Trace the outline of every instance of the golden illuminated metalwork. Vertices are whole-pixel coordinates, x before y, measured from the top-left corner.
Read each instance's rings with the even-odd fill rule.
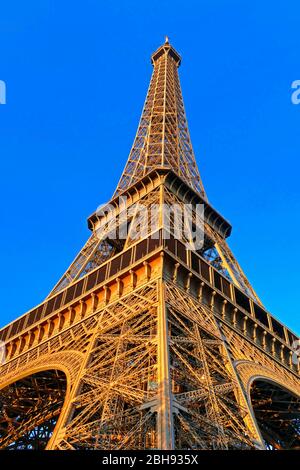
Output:
[[[0,448],[19,449],[202,449],[300,448],[299,417],[300,390],[299,365],[295,359],[294,343],[299,338],[265,310],[226,243],[232,227],[208,202],[196,164],[189,135],[178,76],[180,56],[167,40],[152,56],[153,74],[135,140],[122,176],[110,204],[114,209],[114,219],[106,206],[92,215],[88,221],[92,236],[45,301],[0,331],[0,340],[5,343],[6,359],[0,368]],[[197,204],[204,204],[204,242],[201,249],[186,250],[189,234],[179,240],[174,236],[180,225],[168,209],[175,205],[183,209],[189,203],[193,224]],[[142,224],[135,206],[138,202],[147,208],[158,207],[142,236],[133,237],[136,226]],[[114,228],[121,230],[126,222],[127,234],[125,238],[113,236]],[[126,212],[118,196],[127,197]],[[129,208],[129,220],[123,217]]]

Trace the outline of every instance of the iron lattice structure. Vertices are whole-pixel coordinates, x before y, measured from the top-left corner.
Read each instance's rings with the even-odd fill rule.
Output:
[[[171,168],[195,190],[205,196],[205,192],[196,163],[190,138],[177,69],[181,61],[180,56],[167,40],[151,57],[154,68],[136,136],[126,165],[116,190],[115,195],[119,194],[133,184],[137,182],[151,170],[160,166]]]
[[[265,310],[226,242],[232,227],[207,201],[195,160],[186,121],[178,75],[180,56],[167,42],[152,55],[153,73],[137,133],[123,174],[110,204],[114,213],[105,207],[90,216],[88,223],[93,234],[46,300],[1,330],[0,340],[4,342],[6,358],[0,368],[0,448],[15,449],[298,449],[300,444],[299,413],[300,394],[299,369],[293,346],[298,337]],[[189,218],[196,225],[196,205],[204,205],[203,243],[201,248],[186,249],[190,236],[184,232],[180,240],[175,235],[184,223],[176,218],[171,208],[191,206]],[[151,221],[137,238],[133,235],[144,222],[136,207],[138,202],[151,213]],[[127,207],[123,206],[120,197],[126,197]],[[126,224],[126,237],[119,235]]]

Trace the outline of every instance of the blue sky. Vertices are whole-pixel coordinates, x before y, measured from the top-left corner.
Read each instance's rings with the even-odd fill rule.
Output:
[[[150,55],[163,42],[165,33],[183,57],[180,76],[193,145],[200,170],[210,201],[234,226],[229,244],[266,307],[296,332],[300,333],[298,306],[299,286],[299,200],[300,106],[291,104],[291,83],[300,78],[300,3],[296,1],[276,1],[193,0],[167,2],[163,0],[111,2],[98,0],[72,1],[2,1],[0,20],[0,78],[7,84],[7,105],[0,105],[0,132],[1,270],[0,277],[1,299],[0,327],[43,300],[89,236],[85,218],[100,204],[108,200],[112,194],[125,164],[136,129],[151,74]]]

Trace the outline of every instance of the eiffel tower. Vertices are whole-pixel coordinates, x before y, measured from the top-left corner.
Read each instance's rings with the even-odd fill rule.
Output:
[[[230,224],[208,201],[195,160],[188,129],[178,74],[181,57],[167,40],[152,56],[153,73],[135,139],[122,175],[112,199],[87,218],[91,236],[66,272],[43,302],[0,330],[3,356],[0,369],[0,448],[5,449],[165,449],[300,449],[300,397],[299,364],[295,348],[299,338],[265,309],[243,272],[227,243],[231,230]],[[194,244],[194,231],[200,228],[201,243]],[[202,208],[202,224],[197,216],[197,206]],[[187,221],[182,215],[188,206]],[[144,211],[151,214],[147,223]]]

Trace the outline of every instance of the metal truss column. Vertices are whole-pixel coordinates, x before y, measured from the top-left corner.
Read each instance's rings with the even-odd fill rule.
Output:
[[[82,385],[82,378],[85,370],[91,358],[91,354],[95,343],[99,324],[102,318],[103,311],[96,323],[86,351],[84,355],[80,369],[78,373],[77,379],[73,385],[68,402],[65,403],[53,433],[49,441],[46,450],[53,450],[57,448],[61,439],[68,438],[65,435],[65,428],[72,418],[72,415],[74,411],[74,400],[79,393]]]
[[[230,367],[239,387],[239,389],[244,406],[246,406],[248,412],[246,417],[244,419],[245,423],[251,430],[256,436],[256,446],[258,450],[265,450],[266,448],[264,441],[258,426],[251,406],[248,400],[247,394],[245,390],[242,382],[236,369],[234,361],[231,354],[230,347],[228,340],[224,334],[222,330],[222,324],[216,321],[216,323],[222,339],[224,348]]]
[[[159,449],[166,450],[174,450],[174,434],[173,411],[173,401],[170,371],[169,344],[167,310],[165,302],[164,282],[161,279],[158,284],[158,297],[159,301],[158,308],[157,342],[158,352],[157,364],[158,370],[158,395],[157,418],[157,444]]]

